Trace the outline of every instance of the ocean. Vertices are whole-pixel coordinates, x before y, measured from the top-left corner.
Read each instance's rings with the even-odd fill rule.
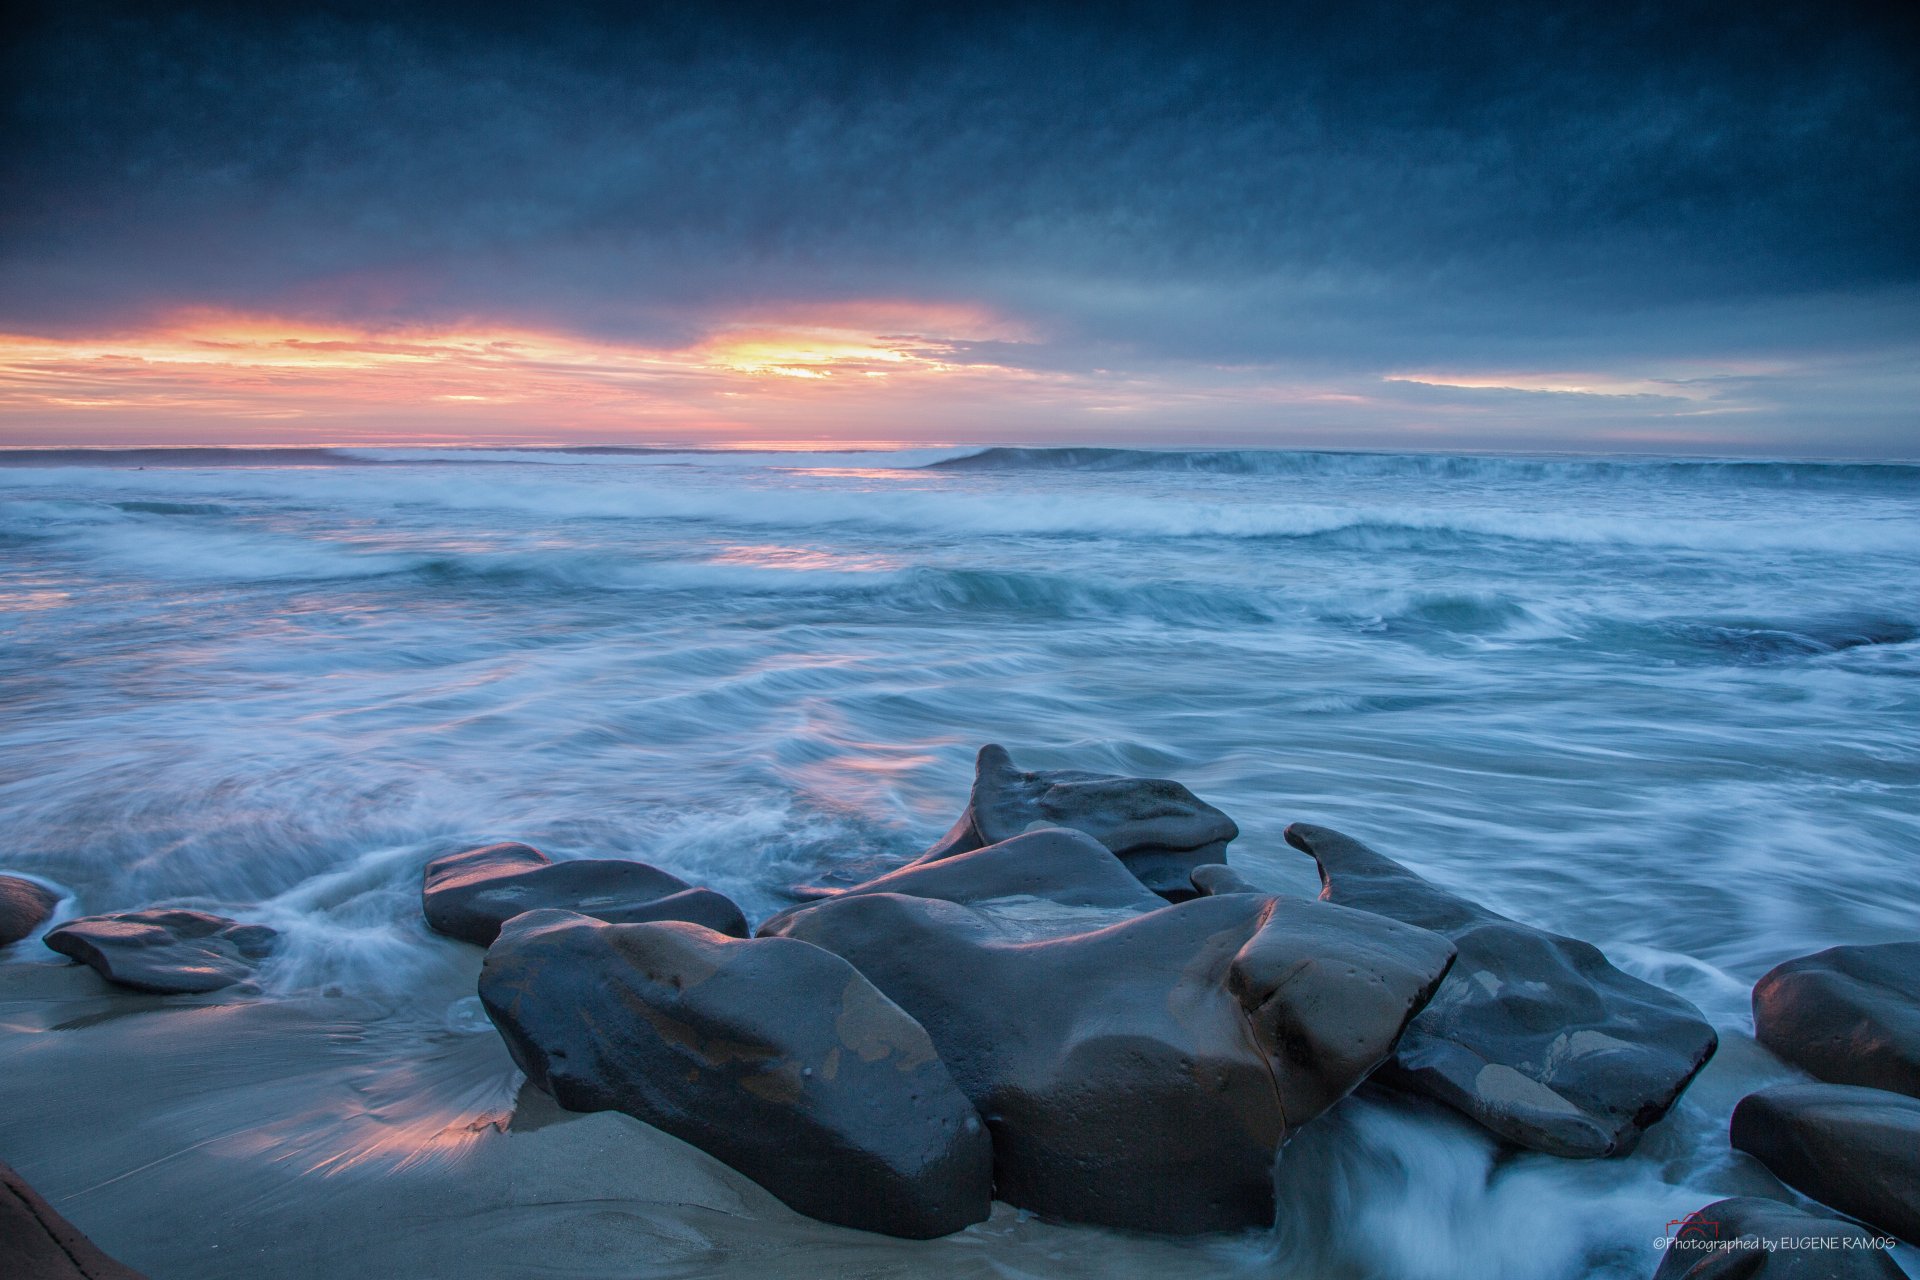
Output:
[[[1727,1113],[1744,1092],[1795,1074],[1752,1044],[1748,989],[1774,963],[1831,945],[1912,939],[1920,925],[1920,465],[1609,457],[1029,449],[784,452],[358,449],[0,453],[0,868],[56,882],[86,914],[175,903],[274,925],[288,940],[243,1004],[251,1049],[221,1048],[209,1010],[141,1016],[68,979],[32,941],[0,956],[16,979],[0,1066],[0,1152],[103,1246],[157,1276],[330,1273],[339,1213],[353,1213],[366,1275],[422,1275],[420,1258],[450,1258],[448,1274],[694,1276],[752,1262],[762,1275],[1648,1277],[1665,1224],[1723,1195],[1778,1186],[1726,1144]],[[723,1172],[699,1167],[707,1191],[659,1191],[614,1142],[566,1152],[551,1195],[531,1175],[499,1194],[495,1232],[432,1198],[514,1143],[512,1071],[470,991],[478,952],[425,931],[417,898],[422,863],[470,843],[522,839],[555,855],[639,858],[731,895],[757,920],[791,902],[793,886],[848,884],[910,859],[953,821],[981,743],[1004,742],[1021,764],[1177,778],[1241,825],[1230,861],[1263,888],[1317,894],[1313,863],[1280,839],[1289,821],[1334,826],[1495,911],[1598,944],[1616,965],[1691,999],[1721,1032],[1720,1056],[1632,1158],[1586,1164],[1504,1152],[1453,1115],[1369,1091],[1308,1128],[1282,1156],[1277,1230],[1192,1243],[1040,1223],[1009,1210],[947,1242],[894,1242],[766,1213]]]

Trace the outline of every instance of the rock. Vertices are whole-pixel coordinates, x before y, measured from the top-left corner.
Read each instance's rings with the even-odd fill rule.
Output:
[[[607,924],[575,913],[547,910],[517,916],[488,951],[479,985],[481,1000],[527,1078],[571,1111],[620,1110],[700,1148],[749,1177],[801,1213],[841,1225],[915,1239],[942,1236],[988,1217],[992,1197],[990,1139],[921,1027],[840,957],[789,938],[739,940],[687,923]]]
[[[55,1211],[10,1167],[0,1162],[0,1274],[11,1280],[145,1280],[140,1274],[109,1257]]]
[[[1052,1218],[1160,1232],[1193,1233],[1269,1226],[1274,1217],[1273,1161],[1288,1135],[1345,1095],[1382,1061],[1447,969],[1453,949],[1434,934],[1361,912],[1249,894],[1201,898],[1154,910],[1066,905],[1035,897],[993,899],[971,904],[872,891],[841,896],[789,914],[782,932],[844,956],[922,1025],[993,1133],[997,1198]]]
[[[127,987],[155,993],[195,993],[213,991],[251,978],[256,968],[277,946],[278,932],[264,925],[238,923],[225,917],[195,911],[159,909],[85,917],[66,922],[45,935],[43,940],[50,949],[93,968],[108,980]]]
[[[1189,876],[1196,866],[1225,861],[1225,846],[1238,836],[1238,828],[1225,814],[1200,800],[1180,783],[1065,770],[1025,772],[1017,770],[1004,747],[992,743],[980,749],[969,807],[946,835],[918,861],[927,863],[1007,840],[1036,825],[1071,828],[1091,836],[1112,852],[1148,887],[1174,901],[1194,896]]]
[[[1756,1038],[1775,1054],[1826,1082],[1874,1087],[1920,1098],[1920,941],[1859,946],[1841,946],[1785,962],[1766,974],[1754,987],[1753,1004]]]
[[[991,845],[931,862],[914,863],[831,896],[840,897],[886,892],[971,905],[1026,897],[1065,907],[1131,914],[1165,907],[1166,901],[1144,887],[1114,855],[1090,836],[1062,828],[1037,830]],[[781,934],[786,921],[816,904],[809,902],[788,909],[762,923],[762,936]]]
[[[1191,882],[1195,890],[1202,896],[1244,893],[1265,893],[1223,862],[1198,866],[1191,874]]]
[[[1867,1224],[1920,1245],[1920,1102],[1901,1094],[1849,1085],[1808,1084],[1777,1086],[1746,1096],[1734,1110],[1729,1131],[1733,1146],[1755,1157],[1780,1179],[1801,1192]]]
[[[1322,898],[1443,933],[1452,939],[1460,954],[1450,977],[1410,1028],[1381,1076],[1381,1081],[1446,1102],[1512,1144],[1565,1157],[1597,1157],[1627,1153],[1643,1131],[1666,1113],[1718,1046],[1714,1030],[1688,1001],[1611,967],[1597,947],[1523,925],[1442,890],[1360,843],[1326,828],[1294,823],[1285,832],[1286,841],[1317,859],[1323,884]]]
[[[0,875],[0,947],[9,946],[25,938],[49,918],[63,895],[36,882],[14,876]]]
[[[1783,1202],[1751,1197],[1736,1197],[1715,1202],[1694,1213],[1673,1237],[1652,1280],[1903,1280],[1904,1274],[1883,1249],[1872,1246],[1873,1235],[1852,1222],[1813,1214]],[[1825,1241],[1845,1240],[1856,1243],[1814,1247],[1801,1242],[1816,1238]]]
[[[422,892],[423,914],[433,930],[482,946],[490,946],[505,921],[527,910],[554,909],[572,911],[611,923],[678,921],[698,924],[735,937],[746,937],[749,931],[742,912],[731,900],[709,889],[690,887],[685,881],[649,865],[632,861],[597,859],[554,862],[528,845],[503,842],[437,858],[425,868]]]

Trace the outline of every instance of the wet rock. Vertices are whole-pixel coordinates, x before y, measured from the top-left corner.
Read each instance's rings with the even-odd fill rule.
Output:
[[[918,862],[835,894],[835,898],[888,892],[970,905],[1026,897],[1061,906],[1116,912],[1116,917],[1165,907],[1166,901],[1145,888],[1113,854],[1089,835],[1061,828],[1036,830],[996,844],[930,862]],[[782,934],[785,922],[816,904],[804,903],[773,916],[760,927],[762,936]]]
[[[50,949],[91,967],[111,982],[139,990],[165,994],[211,992],[248,979],[277,946],[278,932],[264,925],[239,923],[228,918],[196,911],[160,909],[84,917],[67,922],[46,934],[43,940]]]
[[[1785,962],[1766,974],[1754,987],[1753,998],[1756,1038],[1775,1054],[1824,1081],[1885,1089],[1920,1098],[1920,942],[1842,946]]]
[[[1903,1280],[1904,1274],[1883,1249],[1873,1247],[1874,1235],[1852,1222],[1815,1214],[1778,1201],[1751,1197],[1736,1197],[1715,1202],[1696,1212],[1675,1233],[1652,1280]],[[1823,1243],[1816,1247],[1804,1243],[1815,1238]]]
[[[13,876],[0,875],[0,947],[8,946],[26,937],[49,918],[62,897],[58,892],[36,882]]]
[[[55,1211],[10,1167],[0,1162],[0,1275],[10,1280],[145,1280],[140,1274],[109,1257]]]
[[[1243,893],[1265,893],[1224,863],[1213,863],[1197,867],[1191,874],[1190,879],[1195,890],[1202,896]]]
[[[938,1237],[987,1218],[992,1196],[990,1138],[921,1027],[840,957],[786,937],[741,941],[686,923],[608,924],[570,912],[538,911],[512,919],[488,953],[478,988],[483,1004],[527,1077],[570,1111],[621,1110],[706,1151],[751,1178],[802,1214],[846,1226],[912,1238]]]
[[[1777,1086],[1746,1096],[1734,1110],[1730,1128],[1731,1144],[1760,1160],[1775,1176],[1804,1194],[1867,1224],[1920,1245],[1920,1101],[1901,1094],[1849,1085],[1809,1084]]]
[[[1066,905],[1031,896],[959,903],[878,891],[838,897],[792,913],[780,929],[845,957],[921,1024],[993,1132],[997,1198],[1052,1218],[1161,1232],[1191,1233],[1267,1226],[1274,1217],[1272,1161],[1289,1134],[1344,1096],[1382,1061],[1447,969],[1453,951],[1442,937],[1383,918],[1318,903],[1242,894],[1196,899],[1154,910]]]
[[[423,877],[422,906],[428,925],[438,932],[482,946],[491,945],[505,921],[527,910],[554,909],[572,911],[611,923],[678,921],[698,924],[735,937],[747,937],[748,926],[737,904],[710,889],[692,887],[677,877],[642,862],[596,859],[555,862],[526,844],[501,843],[445,856],[428,863]]]
[[[1448,1103],[1512,1144],[1561,1156],[1597,1157],[1628,1153],[1646,1128],[1665,1114],[1718,1046],[1716,1034],[1690,1002],[1613,968],[1592,945],[1520,924],[1440,889],[1360,843],[1326,828],[1294,823],[1284,837],[1319,863],[1324,899],[1441,932],[1453,940],[1459,955],[1451,976],[1411,1026],[1380,1080]]]
[[[1195,866],[1224,862],[1226,845],[1238,836],[1238,828],[1224,813],[1200,800],[1180,783],[1067,770],[1020,771],[1003,746],[988,744],[977,754],[976,777],[966,812],[920,862],[934,861],[1010,839],[1036,825],[1080,830],[1111,850],[1143,884],[1174,901],[1193,896],[1190,875]]]

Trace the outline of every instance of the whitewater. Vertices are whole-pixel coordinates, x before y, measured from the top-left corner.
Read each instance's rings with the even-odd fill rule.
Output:
[[[698,1276],[750,1264],[762,1275],[1524,1278],[1649,1277],[1666,1223],[1727,1194],[1791,1195],[1725,1141],[1728,1112],[1745,1092],[1798,1076],[1753,1043],[1748,990],[1774,963],[1832,945],[1912,939],[1920,895],[1920,464],[1606,457],[1048,449],[797,451],[339,449],[0,451],[0,869],[58,885],[67,915],[180,904],[271,925],[287,936],[237,1024],[198,1009],[172,1029],[80,984],[33,939],[0,955],[1,1021],[30,1006],[85,1040],[0,1033],[0,1150],[97,1242],[160,1276],[337,1273],[335,1246],[304,1227],[316,1202],[353,1207],[366,1274],[422,1275],[420,1259],[457,1260],[456,1275]],[[733,896],[756,921],[791,903],[795,886],[847,885],[911,859],[953,822],[983,742],[1005,742],[1023,765],[1176,778],[1240,824],[1230,861],[1263,889],[1316,895],[1314,864],[1280,839],[1294,820],[1336,827],[1494,911],[1599,945],[1616,965],[1692,1000],[1720,1031],[1722,1050],[1673,1112],[1628,1159],[1582,1163],[1508,1152],[1447,1111],[1369,1089],[1305,1129],[1281,1157],[1274,1231],[1185,1242],[1041,1223],[1011,1210],[942,1242],[885,1241],[779,1214],[701,1157],[602,1117],[537,1121],[470,987],[478,953],[425,930],[417,896],[424,862],[472,843],[521,839],[557,857],[633,857]],[[474,1203],[506,1226],[476,1230]]]

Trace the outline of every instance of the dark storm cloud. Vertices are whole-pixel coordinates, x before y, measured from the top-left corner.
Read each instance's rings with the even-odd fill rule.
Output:
[[[704,315],[760,300],[886,296],[976,300],[1036,320],[1055,340],[1039,360],[1291,361],[1349,368],[1666,348],[1682,333],[1702,350],[1912,341],[1920,276],[1920,94],[1914,22],[1887,5],[1396,5],[1072,7],[879,5],[401,10],[43,6],[12,39],[1,316],[13,329],[82,330],[181,302],[342,313],[365,319],[509,315],[649,341],[692,333]],[[1877,321],[1846,304],[1871,296]]]

